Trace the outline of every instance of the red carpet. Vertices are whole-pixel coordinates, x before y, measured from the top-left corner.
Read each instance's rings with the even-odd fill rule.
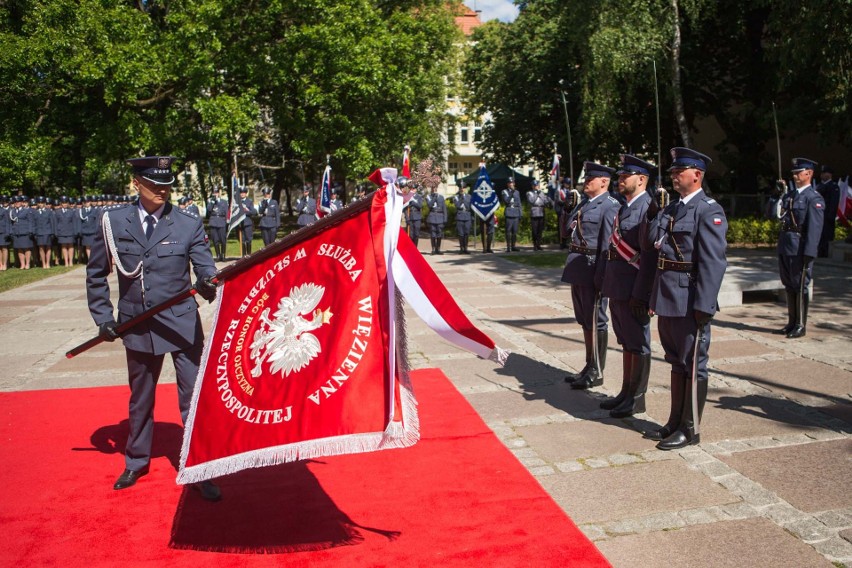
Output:
[[[181,439],[174,384],[159,387],[152,472],[127,491],[113,491],[111,486],[123,467],[127,389],[122,387],[0,393],[0,531],[0,566],[327,566],[331,567],[392,566],[608,566],[606,560],[499,441],[439,370],[420,370],[412,377],[421,412],[422,441],[410,448],[331,458],[242,472],[219,480],[225,498],[219,504],[206,503],[193,491],[175,485],[175,467]]]

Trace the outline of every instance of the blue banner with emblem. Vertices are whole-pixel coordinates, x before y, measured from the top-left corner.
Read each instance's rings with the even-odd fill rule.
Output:
[[[476,215],[483,220],[490,218],[496,211],[499,207],[500,203],[497,193],[494,189],[484,162],[480,163],[480,169],[478,177],[471,195],[471,206]]]

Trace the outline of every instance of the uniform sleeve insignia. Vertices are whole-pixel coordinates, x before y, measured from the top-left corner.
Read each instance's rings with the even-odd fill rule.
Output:
[[[824,208],[823,207],[823,204],[819,202],[815,203],[815,208],[820,209]]]
[[[722,223],[722,219],[718,217],[714,217],[713,220],[713,224],[716,225],[721,225]]]

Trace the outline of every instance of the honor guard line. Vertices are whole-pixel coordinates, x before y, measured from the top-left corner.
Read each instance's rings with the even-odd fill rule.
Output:
[[[359,200],[338,211],[325,216],[308,227],[303,228],[256,252],[242,258],[230,265],[217,272],[212,279],[212,283],[217,285],[241,273],[258,263],[276,255],[298,244],[311,238],[317,234],[358,214],[372,206],[374,191],[364,199]],[[197,293],[196,289],[193,287],[188,290],[177,295],[124,322],[117,326],[116,331],[120,336],[133,327],[172,306]],[[66,352],[66,358],[70,359],[102,343],[105,339],[98,335]]]

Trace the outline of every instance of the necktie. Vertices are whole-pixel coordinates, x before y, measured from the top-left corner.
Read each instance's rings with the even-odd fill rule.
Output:
[[[155,217],[151,215],[147,215],[145,218],[146,224],[146,231],[145,233],[146,239],[150,240],[152,236],[154,229],[156,221]]]

